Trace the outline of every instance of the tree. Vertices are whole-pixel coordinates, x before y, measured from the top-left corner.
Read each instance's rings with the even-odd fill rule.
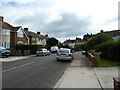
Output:
[[[58,44],[58,40],[56,38],[52,37],[53,38],[48,39],[46,42],[49,49],[50,49],[51,46],[56,46]]]

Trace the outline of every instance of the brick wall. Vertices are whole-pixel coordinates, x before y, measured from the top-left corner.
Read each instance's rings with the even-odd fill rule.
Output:
[[[16,41],[15,36],[16,38],[16,33],[15,32],[11,32],[10,35],[10,48],[15,48]]]
[[[93,67],[97,65],[97,62],[95,56],[90,53],[89,52],[87,56],[89,60],[91,66]]]

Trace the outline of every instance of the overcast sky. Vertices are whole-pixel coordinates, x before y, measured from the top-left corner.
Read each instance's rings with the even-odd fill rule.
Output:
[[[14,26],[19,26],[28,27],[30,31],[37,32],[37,31],[42,33],[43,34],[47,34],[51,37],[54,37],[61,41],[63,41],[67,39],[74,39],[77,37],[82,37],[84,34],[89,33],[91,34],[92,33],[94,34],[100,32],[100,30],[109,31],[118,29],[118,1],[120,0],[2,0],[0,6],[2,8],[0,11],[0,16],[4,16],[4,20]]]

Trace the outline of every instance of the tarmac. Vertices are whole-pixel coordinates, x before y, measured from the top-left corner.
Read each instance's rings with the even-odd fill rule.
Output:
[[[89,64],[87,63],[88,61],[88,59],[79,52],[78,52],[76,56],[75,57],[75,58],[70,65],[66,70],[60,79],[56,84],[54,87],[55,88],[59,89],[58,90],[62,88],[72,88],[81,89],[83,88],[90,89],[109,90],[114,90],[114,83],[113,79],[114,77],[118,77],[118,67],[99,67],[91,68]]]

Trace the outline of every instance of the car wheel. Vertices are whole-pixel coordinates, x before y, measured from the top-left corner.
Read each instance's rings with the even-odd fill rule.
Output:
[[[60,61],[58,58],[57,61]]]

